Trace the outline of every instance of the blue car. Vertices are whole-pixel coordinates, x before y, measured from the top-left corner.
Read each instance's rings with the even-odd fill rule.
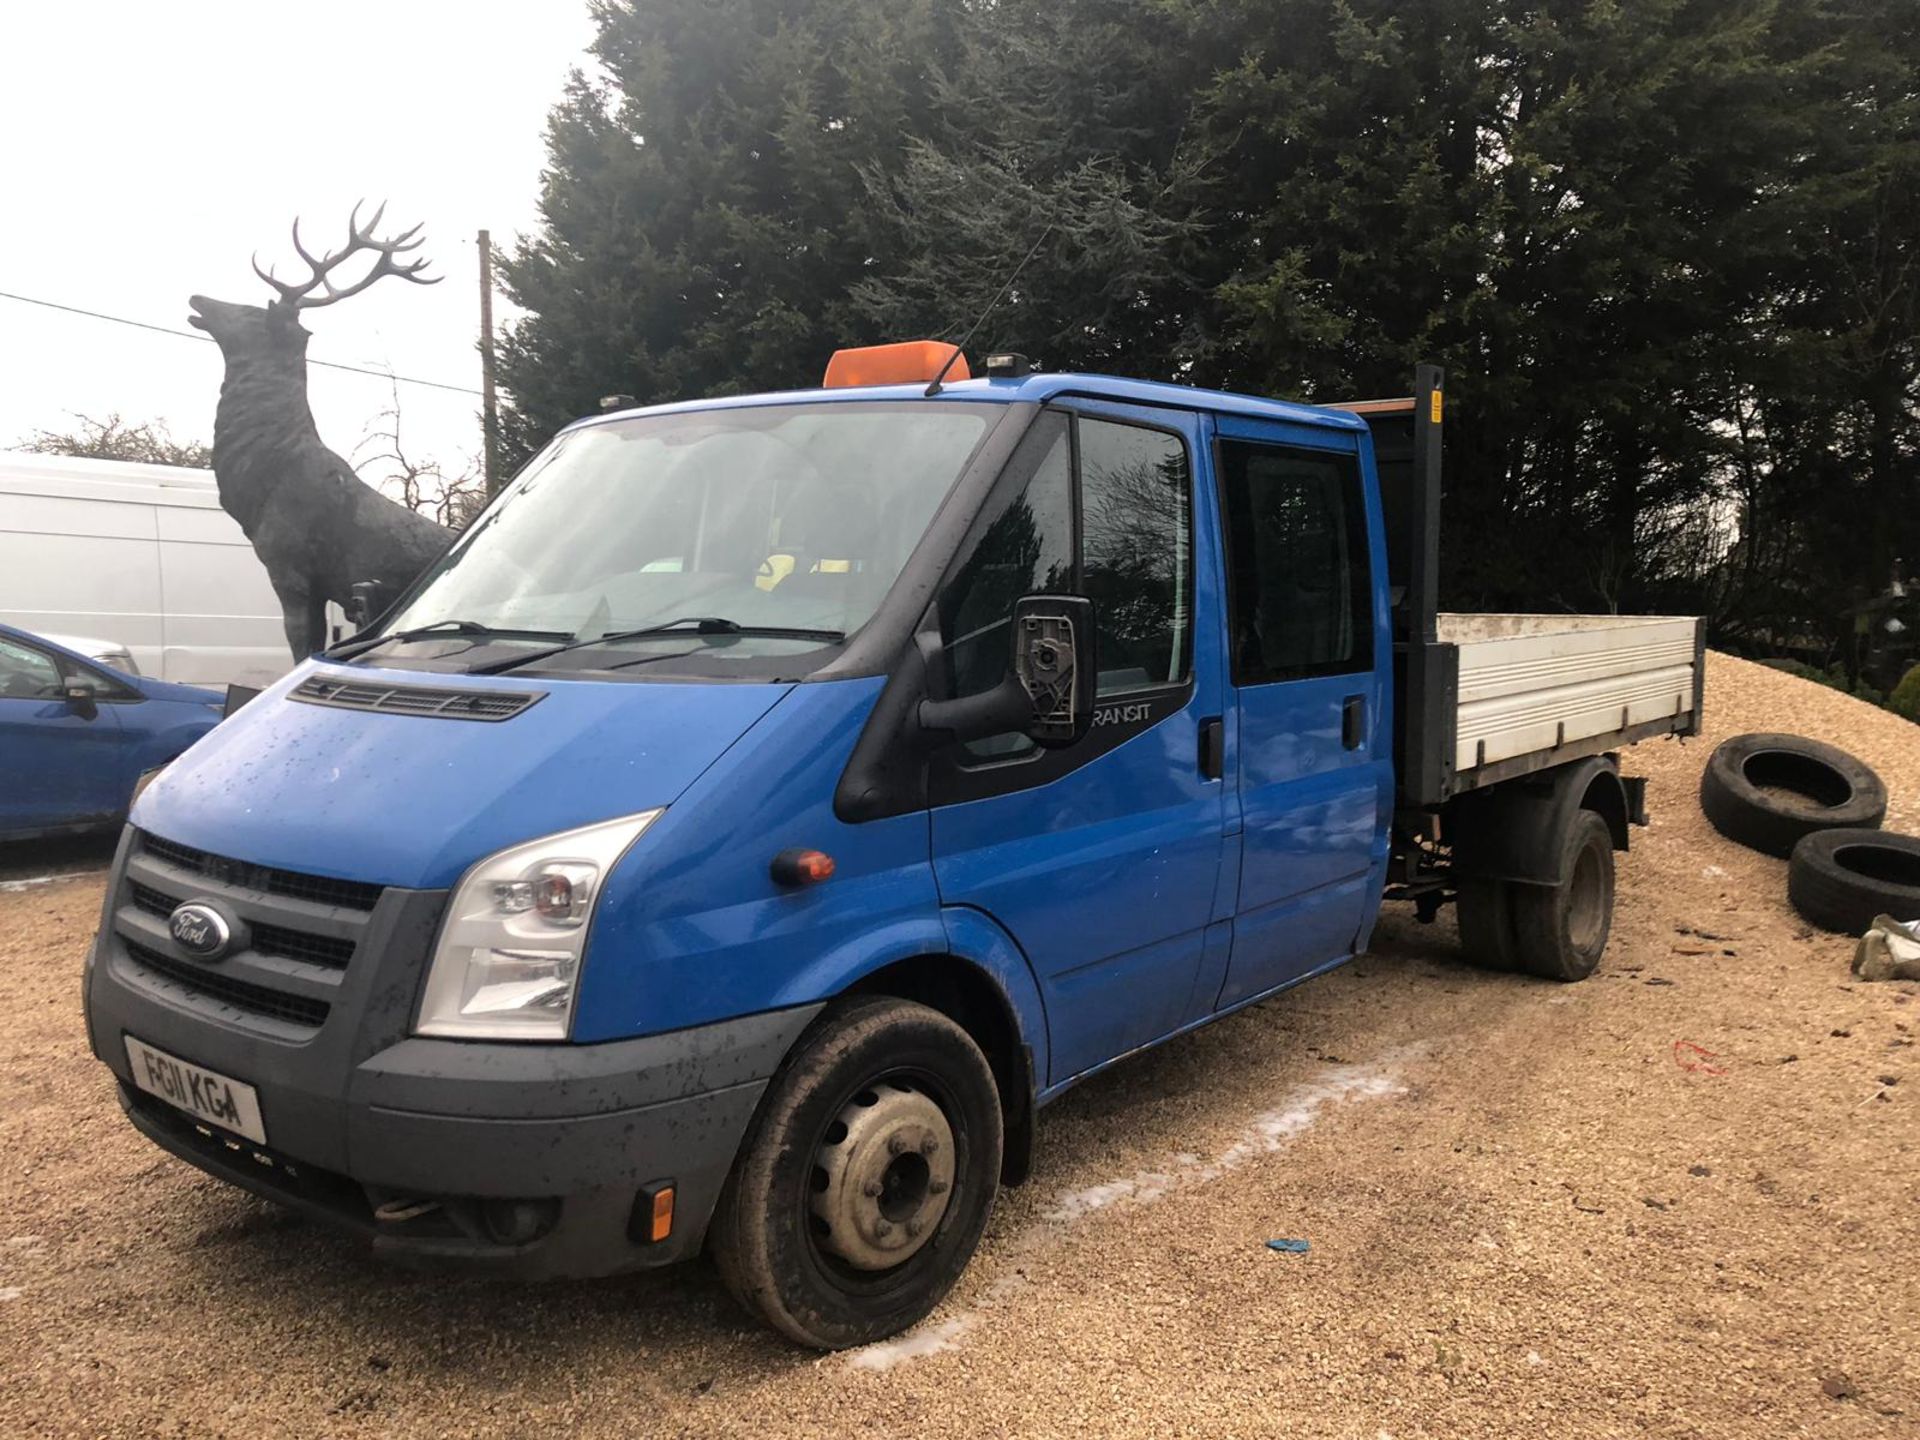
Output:
[[[109,670],[69,649],[19,629],[0,624],[0,841],[119,825],[124,818],[141,776],[170,762],[220,722],[226,700],[218,692]]]

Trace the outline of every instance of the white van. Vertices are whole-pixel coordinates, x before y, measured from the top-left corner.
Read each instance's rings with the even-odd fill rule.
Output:
[[[37,633],[101,637],[125,648],[143,674],[188,684],[264,686],[292,668],[280,607],[261,563],[237,522],[221,508],[212,471],[127,462],[0,452],[0,620]]]

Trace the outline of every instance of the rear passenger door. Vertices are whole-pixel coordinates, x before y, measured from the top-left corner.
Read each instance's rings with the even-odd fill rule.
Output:
[[[1227,1007],[1307,975],[1354,952],[1383,882],[1393,791],[1389,706],[1390,644],[1384,592],[1375,595],[1374,576],[1385,574],[1377,496],[1363,480],[1356,435],[1349,431],[1222,417],[1217,424],[1215,451],[1227,572],[1227,649],[1235,715],[1238,795],[1243,827],[1239,892],[1231,955],[1218,1004]]]
[[[950,693],[963,696],[992,688],[1006,671],[1012,606],[1025,593],[1074,592],[1094,600],[1100,672],[1093,730],[1065,750],[1041,750],[1019,734],[944,751],[930,773],[934,865],[943,903],[986,911],[1013,937],[1031,962],[1046,999],[1054,1085],[1167,1033],[1210,1009],[1227,943],[1227,915],[1214,911],[1224,845],[1225,783],[1203,753],[1201,734],[1221,716],[1224,698],[1217,555],[1196,520],[1196,477],[1205,474],[1201,421],[1193,413],[1087,403],[1040,414],[979,517],[937,602]]]

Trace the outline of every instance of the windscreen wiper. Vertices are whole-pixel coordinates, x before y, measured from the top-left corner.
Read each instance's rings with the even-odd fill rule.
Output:
[[[666,634],[685,633],[726,636],[752,636],[814,640],[826,645],[845,640],[845,633],[837,630],[743,625],[726,617],[688,616],[654,625],[621,631],[614,631],[486,664],[469,670],[470,674],[497,674],[579,649]]]
[[[565,632],[548,630],[502,629],[463,619],[454,619],[409,629],[385,633],[372,637],[355,637],[319,652],[319,659],[344,660],[371,650],[379,645],[445,636],[454,638],[468,637],[510,636],[543,639],[561,638]]]

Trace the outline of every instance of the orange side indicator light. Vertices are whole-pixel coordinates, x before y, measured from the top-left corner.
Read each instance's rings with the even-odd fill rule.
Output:
[[[654,1194],[652,1201],[650,1232],[650,1242],[655,1243],[663,1241],[671,1234],[673,1222],[675,1191],[673,1185],[666,1185]]]
[[[776,883],[788,887],[802,887],[825,881],[835,873],[835,862],[831,856],[816,849],[790,848],[780,852],[774,857],[770,867],[771,876]]]
[[[823,381],[825,389],[932,382],[951,361],[945,378],[953,382],[972,378],[964,353],[957,355],[954,345],[929,339],[875,346],[840,349],[831,358]]]

